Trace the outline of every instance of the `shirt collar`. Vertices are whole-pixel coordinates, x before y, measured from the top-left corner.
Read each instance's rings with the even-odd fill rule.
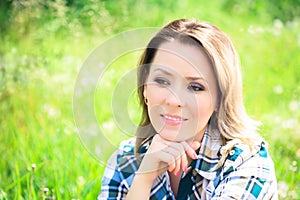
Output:
[[[212,168],[218,163],[220,159],[218,155],[218,153],[222,145],[222,139],[221,139],[219,131],[216,129],[212,127],[214,126],[209,125],[206,130],[203,137],[201,146],[198,153],[198,159],[194,161],[192,168],[194,168],[195,172],[199,174],[203,177],[209,180],[213,180],[216,176],[216,171],[211,171]]]

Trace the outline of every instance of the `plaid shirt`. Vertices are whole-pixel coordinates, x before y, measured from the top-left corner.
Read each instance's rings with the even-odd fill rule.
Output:
[[[250,200],[255,199],[278,199],[277,194],[277,183],[273,163],[267,151],[265,143],[261,140],[256,146],[256,150],[253,154],[247,145],[242,143],[236,144],[230,152],[226,160],[221,168],[215,171],[209,170],[216,165],[220,159],[220,151],[222,142],[218,130],[207,130],[202,141],[202,145],[198,153],[198,159],[194,160],[190,165],[187,172],[183,174],[180,181],[176,199],[215,199],[246,199]],[[107,164],[102,181],[101,192],[98,197],[98,200],[109,199],[125,199],[139,165],[139,161],[134,154],[134,138],[121,143],[119,150],[113,154]],[[151,191],[150,200],[174,200],[175,197],[171,188],[169,176],[166,171],[154,181]],[[142,146],[141,153],[145,153],[150,145],[150,141]]]

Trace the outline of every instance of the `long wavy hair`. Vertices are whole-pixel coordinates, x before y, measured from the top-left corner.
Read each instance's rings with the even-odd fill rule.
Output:
[[[150,68],[157,51],[162,44],[168,42],[177,41],[183,44],[199,46],[197,47],[204,49],[212,64],[214,74],[216,78],[219,92],[218,97],[218,104],[216,110],[211,118],[211,125],[218,130],[223,140],[223,144],[226,148],[222,159],[224,160],[233,146],[240,141],[244,142],[250,146],[253,145],[253,139],[258,136],[257,131],[259,123],[250,118],[247,113],[243,102],[242,89],[242,74],[241,74],[239,57],[230,38],[222,31],[218,27],[206,22],[200,22],[196,20],[180,19],[170,23],[161,29],[150,41],[144,51],[139,62],[138,75],[138,94],[140,105],[142,108],[142,117],[136,135],[136,151],[138,152],[143,143],[151,139],[156,133],[151,123],[149,118],[147,106],[144,100],[143,92],[145,83],[149,74]],[[197,42],[188,42],[192,40]]]

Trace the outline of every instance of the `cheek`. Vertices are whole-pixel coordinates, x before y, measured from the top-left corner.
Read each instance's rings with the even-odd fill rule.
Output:
[[[150,113],[150,118],[153,113],[156,113],[162,110],[161,103],[162,105],[163,100],[162,95],[163,97],[162,91],[158,91],[160,90],[156,87],[154,86],[148,86],[147,93],[147,97],[148,103],[147,102],[148,111],[149,115]]]
[[[156,106],[162,102],[163,101],[163,97],[167,94],[166,93],[165,89],[160,88],[152,85],[153,86],[149,85],[147,88],[147,95],[148,103],[148,107],[151,106],[149,107],[154,106]]]
[[[147,104],[148,112],[151,123],[156,131],[156,132],[160,132],[163,129],[164,125],[163,121],[160,119],[160,115],[159,114],[164,112],[163,108],[161,105],[163,101],[163,97],[162,92],[164,91],[160,91],[160,89],[154,86],[147,86],[147,96],[148,102]]]
[[[149,87],[148,88],[147,93],[148,105],[148,109],[154,109],[152,108],[157,107],[161,104],[162,100],[161,96],[161,92],[158,91],[156,87],[151,86]]]
[[[197,103],[196,108],[192,111],[194,111],[194,115],[198,117],[200,119],[198,120],[203,120],[207,118],[209,119],[214,109],[213,104],[213,100],[211,96],[212,95],[207,94],[206,95],[200,96],[197,99]]]

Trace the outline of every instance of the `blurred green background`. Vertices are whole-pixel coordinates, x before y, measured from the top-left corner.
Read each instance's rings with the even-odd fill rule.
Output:
[[[74,86],[77,74],[85,59],[93,49],[112,36],[126,30],[144,27],[160,27],[177,18],[192,18],[212,22],[226,32],[232,39],[240,55],[244,81],[244,97],[246,106],[250,115],[264,123],[260,131],[269,144],[269,149],[275,164],[280,199],[300,199],[300,78],[300,0],[271,0],[267,1],[253,0],[203,0],[197,1],[147,0],[84,0],[1,0],[0,5],[0,121],[0,199],[95,199],[100,190],[102,173],[104,168],[85,148],[76,132],[72,108]],[[125,61],[119,67],[125,69],[137,63]],[[113,130],[108,128],[108,132]]]

